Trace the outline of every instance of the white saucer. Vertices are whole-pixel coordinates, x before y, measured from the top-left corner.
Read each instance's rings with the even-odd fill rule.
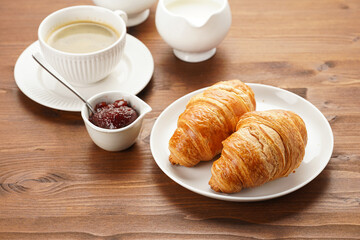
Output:
[[[50,108],[67,111],[81,111],[83,103],[72,93],[37,64],[31,56],[33,52],[40,51],[39,42],[37,41],[27,47],[19,57],[15,65],[14,74],[16,83],[21,91],[32,100],[40,104]],[[105,91],[124,91],[133,94],[138,94],[150,82],[154,69],[154,63],[152,55],[146,46],[140,41],[127,33],[126,43],[123,57],[114,71],[106,78],[96,83],[89,85],[73,86],[87,99],[96,94]]]
[[[169,156],[168,143],[177,126],[177,120],[179,116],[185,109],[186,105],[191,97],[205,90],[203,89],[198,90],[182,97],[174,102],[163,111],[157,119],[154,125],[151,133],[150,142],[151,151],[156,162],[162,171],[175,182],[188,189],[199,194],[212,198],[229,201],[245,202],[266,200],[282,196],[290,193],[304,186],[318,176],[329,162],[333,149],[333,134],[330,125],[324,116],[316,107],[306,100],[295,94],[282,89],[270,86],[258,84],[248,84],[255,93],[257,111],[273,109],[283,109],[290,110],[298,114],[304,121],[306,125],[308,134],[308,140],[303,161],[298,169],[287,177],[275,180],[255,188],[244,189],[238,193],[230,194],[218,193],[213,191],[208,184],[211,177],[211,173],[212,161],[207,162],[203,162],[194,167],[190,168],[172,165],[169,161]]]

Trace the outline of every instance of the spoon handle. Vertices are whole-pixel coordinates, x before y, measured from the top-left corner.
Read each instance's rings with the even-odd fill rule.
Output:
[[[61,83],[67,88],[71,91],[80,99],[85,103],[92,113],[96,113],[95,112],[93,108],[78,92],[75,88],[74,88],[64,79],[45,61],[39,52],[36,52],[32,54],[32,56],[37,63],[51,75]]]

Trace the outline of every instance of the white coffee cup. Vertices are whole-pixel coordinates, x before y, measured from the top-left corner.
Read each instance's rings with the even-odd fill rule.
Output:
[[[41,23],[38,29],[38,35],[41,51],[46,61],[63,77],[68,81],[74,84],[81,85],[93,83],[98,81],[104,78],[112,72],[114,68],[118,65],[123,54],[126,38],[126,25],[127,17],[126,13],[120,10],[114,11],[101,7],[84,5],[82,6],[75,6],[62,9],[55,12],[46,17]],[[86,53],[71,53],[58,50],[48,44],[46,40],[51,33],[58,28],[70,22],[89,21],[110,26],[121,35],[114,43],[107,47],[97,51]]]

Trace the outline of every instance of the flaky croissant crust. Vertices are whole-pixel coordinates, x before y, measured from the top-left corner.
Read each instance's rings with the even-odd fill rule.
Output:
[[[287,176],[299,166],[305,154],[305,148],[307,141],[307,134],[305,124],[301,118],[296,114],[290,111],[280,110],[271,110],[267,111],[262,111],[250,112],[243,115],[237,124],[236,131],[228,138],[223,143],[223,149],[220,158],[214,162],[211,170],[212,176],[209,183],[212,189],[218,192],[232,193],[241,191],[242,188],[256,187],[274,179]]]
[[[174,133],[169,142],[169,146],[170,154],[169,159],[172,164],[178,164],[189,167],[193,166],[202,161],[207,161],[212,160],[215,156],[221,152],[222,146],[222,141],[235,131],[236,125],[239,119],[244,113],[255,110],[256,106],[253,90],[245,84],[239,80],[231,80],[217,83],[207,89],[203,92],[191,98],[187,105],[185,110],[179,117],[177,124],[177,128]]]

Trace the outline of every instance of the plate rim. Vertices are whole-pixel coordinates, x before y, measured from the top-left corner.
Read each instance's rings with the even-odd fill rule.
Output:
[[[319,114],[324,125],[327,129],[328,134],[329,132],[331,146],[328,147],[329,151],[327,152],[327,156],[324,156],[325,160],[323,165],[310,177],[307,180],[296,186],[281,192],[264,196],[250,197],[235,197],[230,194],[221,193],[213,192],[207,192],[203,190],[194,187],[182,182],[182,181],[171,174],[158,163],[158,161],[154,155],[154,132],[157,131],[157,126],[159,123],[159,119],[161,119],[166,112],[179,102],[184,99],[199,93],[203,91],[209,87],[202,88],[191,92],[179,98],[174,101],[163,110],[158,117],[153,125],[150,137],[150,148],[153,158],[158,166],[162,171],[166,175],[175,182],[181,186],[193,192],[210,198],[227,201],[240,202],[252,202],[269,200],[283,196],[293,192],[303,187],[316,178],[325,168],[328,164],[331,158],[333,152],[334,142],[334,138],[330,123],[328,122],[326,118],[320,110],[308,100],[294,93],[284,89],[274,86],[256,83],[245,83],[251,87],[258,87],[271,89],[275,91],[281,91],[296,97],[302,100],[315,111]]]
[[[40,100],[39,97],[34,96],[31,92],[34,91],[25,86],[23,82],[29,81],[34,78],[29,78],[29,80],[20,80],[20,75],[19,71],[24,68],[21,64],[33,48],[36,48],[39,43],[38,39],[27,46],[21,53],[17,59],[14,68],[14,76],[15,82],[18,88],[23,94],[33,101],[41,105],[52,109],[70,112],[81,112],[81,106],[78,110],[75,105],[75,107],[59,106],[55,104],[51,104],[44,100]],[[126,42],[133,41],[136,45],[140,45],[147,50],[144,55],[148,55],[145,57],[148,58],[150,71],[146,72],[146,76],[142,77],[147,80],[142,81],[138,88],[134,91],[129,93],[136,95],[142,91],[150,82],[154,73],[154,60],[152,54],[148,48],[145,44],[135,37],[127,33],[126,36]],[[42,89],[43,90],[48,91],[47,87]],[[130,53],[126,55],[131,55]],[[126,50],[126,44],[125,47]]]

